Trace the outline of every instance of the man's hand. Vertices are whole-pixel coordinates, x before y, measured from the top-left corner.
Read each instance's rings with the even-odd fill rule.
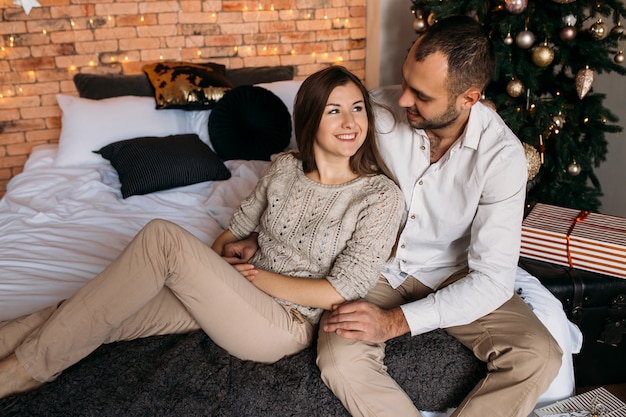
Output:
[[[409,332],[410,328],[400,307],[389,310],[384,310],[373,304],[364,300],[357,300],[348,302],[335,307],[330,314],[326,315],[321,324],[324,331],[329,332],[333,332],[345,338],[359,340],[374,343],[381,343]]]
[[[242,264],[246,264],[258,249],[257,236],[254,232],[251,236],[246,239],[225,244],[223,249],[222,256],[226,261],[232,265]]]

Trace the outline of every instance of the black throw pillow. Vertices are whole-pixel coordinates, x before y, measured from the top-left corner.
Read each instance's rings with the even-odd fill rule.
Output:
[[[118,173],[123,198],[144,194],[205,181],[229,179],[231,175],[228,169],[208,145],[201,141],[196,134],[185,134],[162,137],[144,137],[114,142],[94,152],[109,160]]]
[[[248,85],[243,85],[226,92],[222,99],[218,101],[209,117],[209,135],[213,148],[220,158],[224,160],[238,159],[245,160],[269,160],[272,154],[283,151],[290,143],[292,128],[291,116],[288,109],[281,99],[269,90],[258,86]]]

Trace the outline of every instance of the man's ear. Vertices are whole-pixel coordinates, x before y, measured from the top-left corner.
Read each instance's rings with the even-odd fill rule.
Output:
[[[461,106],[465,109],[469,109],[475,104],[482,98],[482,91],[474,87],[470,87],[470,88],[460,95],[459,98]]]

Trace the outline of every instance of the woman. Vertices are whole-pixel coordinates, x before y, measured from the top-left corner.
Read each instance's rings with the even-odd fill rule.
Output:
[[[342,302],[364,296],[375,284],[379,270],[391,253],[404,209],[402,195],[387,173],[375,143],[373,114],[366,89],[357,78],[343,67],[331,67],[313,74],[303,82],[294,103],[294,126],[299,152],[280,155],[235,213],[228,228],[209,247],[179,226],[164,220],[154,220],[147,224],[108,267],[66,301],[36,313],[4,323],[0,331],[0,388],[0,398],[34,388],[48,381],[104,343],[162,334],[187,332],[201,328],[219,345],[238,358],[270,363],[308,347],[322,311]],[[258,231],[259,250],[247,261],[232,256],[232,245]]]

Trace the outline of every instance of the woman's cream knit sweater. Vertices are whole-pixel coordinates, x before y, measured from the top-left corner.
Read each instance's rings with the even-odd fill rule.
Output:
[[[259,232],[259,249],[250,261],[255,267],[285,275],[315,279],[326,278],[343,298],[351,300],[364,296],[376,283],[380,270],[390,255],[396,240],[404,209],[404,199],[398,187],[384,175],[361,177],[341,185],[322,185],[306,177],[302,169],[302,163],[291,154],[285,154],[278,157],[261,179],[252,193],[234,213],[229,229],[239,239],[245,238],[255,231]],[[297,305],[278,299],[280,303],[297,308],[311,323],[317,323],[322,313],[321,309]]]

